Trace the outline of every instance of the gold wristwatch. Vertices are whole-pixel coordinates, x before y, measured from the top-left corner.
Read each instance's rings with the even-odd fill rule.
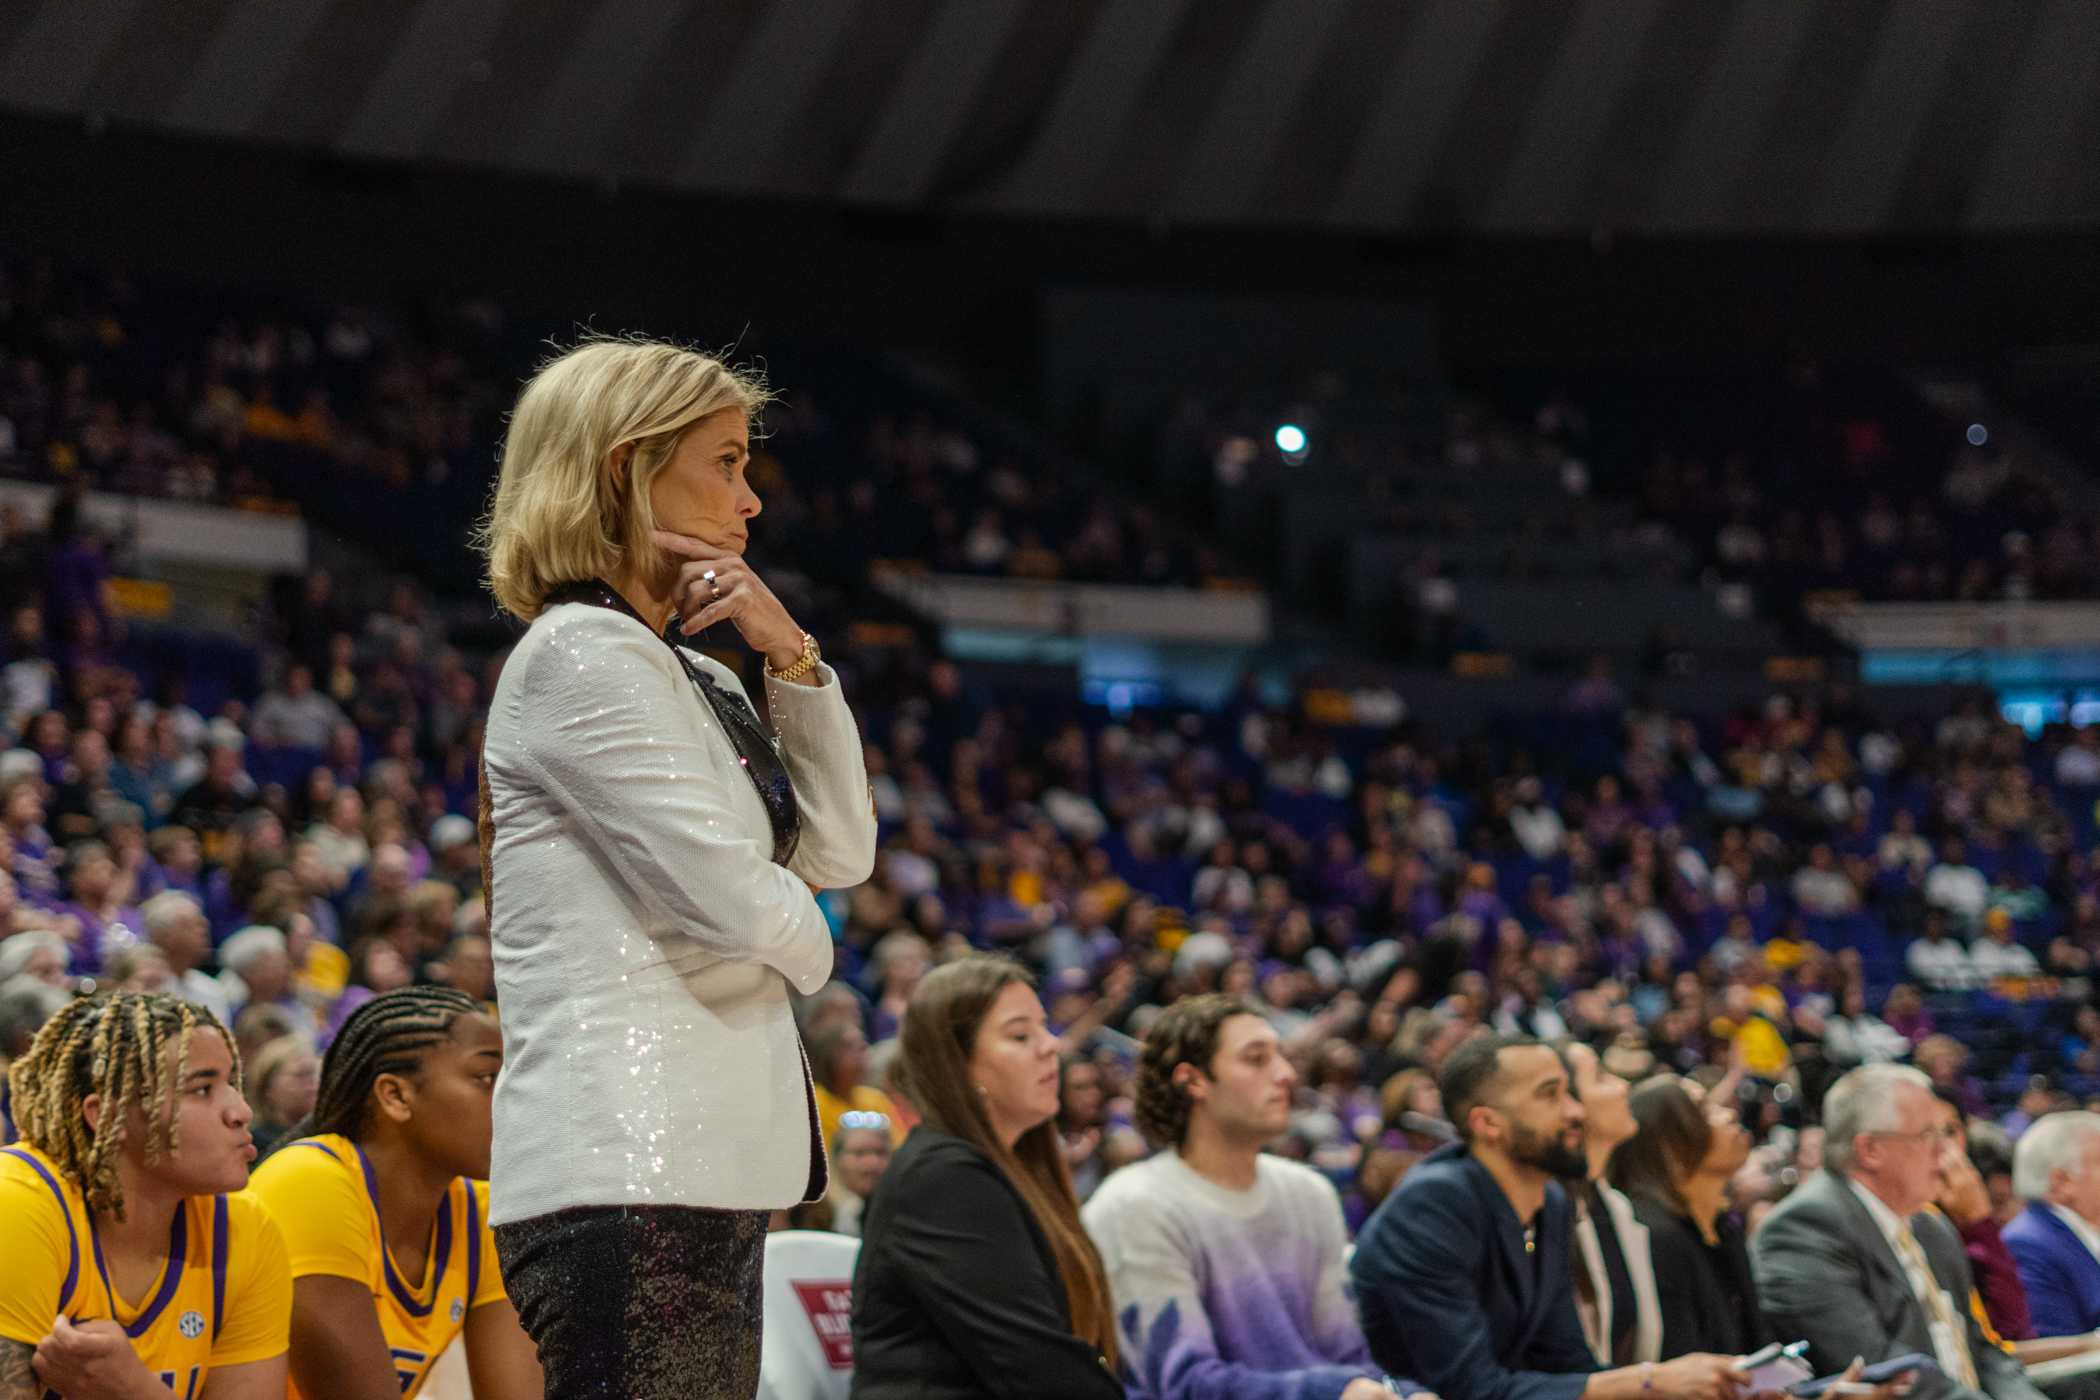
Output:
[[[802,635],[802,647],[798,658],[785,669],[775,671],[769,661],[764,664],[764,673],[769,680],[792,682],[799,681],[818,665],[821,658],[821,651],[813,635],[805,631]]]

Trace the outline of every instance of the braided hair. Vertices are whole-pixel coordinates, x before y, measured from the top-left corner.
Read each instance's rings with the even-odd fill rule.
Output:
[[[188,1073],[188,1035],[207,1028],[223,1039],[233,1063],[233,1084],[241,1088],[241,1061],[234,1038],[211,1012],[164,994],[114,992],[68,1002],[40,1030],[27,1053],[9,1071],[12,1109],[21,1138],[51,1159],[59,1170],[79,1186],[91,1208],[124,1219],[124,1201],[116,1163],[135,1108],[146,1122],[145,1161],[155,1163],[179,1149],[172,1090]],[[88,1128],[81,1106],[89,1095],[100,1097],[99,1131]],[[178,1047],[172,1075],[165,1069],[164,1058],[171,1042]]]
[[[461,1016],[482,1012],[482,1005],[463,992],[437,985],[416,985],[385,992],[362,1005],[348,1017],[326,1051],[314,1112],[285,1135],[284,1143],[325,1133],[357,1139],[364,1128],[372,1089],[381,1075],[414,1073],[425,1051],[447,1039]]]

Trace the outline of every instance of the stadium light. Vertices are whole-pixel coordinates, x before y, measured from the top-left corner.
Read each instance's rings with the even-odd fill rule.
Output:
[[[1971,423],[1966,430],[1966,440],[1973,446],[1980,447],[1988,443],[1989,435],[1985,426],[1980,423]]]
[[[1296,424],[1286,423],[1277,427],[1274,434],[1274,444],[1285,460],[1294,464],[1305,460],[1309,451],[1309,442],[1306,432]]]

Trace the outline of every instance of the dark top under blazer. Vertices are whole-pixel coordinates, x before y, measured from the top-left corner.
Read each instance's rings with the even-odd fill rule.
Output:
[[[1775,1339],[1758,1305],[1744,1234],[1732,1218],[1724,1216],[1717,1226],[1717,1243],[1709,1246],[1692,1221],[1664,1202],[1645,1196],[1631,1198],[1636,1217],[1649,1230],[1650,1253],[1662,1320],[1661,1357],[1669,1359],[1696,1352],[1736,1355],[1750,1353]]]
[[[898,1152],[867,1203],[853,1290],[852,1335],[855,1371],[850,1394],[857,1400],[976,1400],[1120,1400],[1126,1392],[1093,1348],[1073,1335],[1067,1298],[1049,1244],[1017,1191],[990,1158],[965,1141],[921,1124]]]
[[[1598,1366],[1583,1333],[1574,1298],[1571,1269],[1571,1207],[1559,1184],[1550,1185],[1536,1223],[1534,1251],[1525,1250],[1524,1226],[1488,1170],[1460,1147],[1447,1147],[1413,1168],[1361,1230],[1351,1270],[1367,1339],[1375,1362],[1390,1374],[1414,1377],[1444,1400],[1576,1400]]]

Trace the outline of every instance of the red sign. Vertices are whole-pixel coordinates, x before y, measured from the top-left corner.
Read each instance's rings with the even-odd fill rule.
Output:
[[[850,1370],[853,1363],[850,1329],[851,1297],[851,1281],[831,1282],[791,1282],[792,1287],[807,1313],[828,1365],[835,1370]]]

